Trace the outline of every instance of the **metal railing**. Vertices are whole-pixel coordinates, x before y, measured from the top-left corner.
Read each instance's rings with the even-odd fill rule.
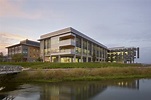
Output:
[[[23,68],[24,67],[19,66],[7,65],[0,65],[0,74],[5,74],[14,73],[21,72]]]
[[[60,53],[71,52],[75,52],[75,49],[60,49],[62,50],[57,49],[56,50],[52,50],[46,53],[47,54]]]
[[[59,53],[71,52],[75,52],[75,50],[73,49],[64,49],[59,51],[61,52]]]

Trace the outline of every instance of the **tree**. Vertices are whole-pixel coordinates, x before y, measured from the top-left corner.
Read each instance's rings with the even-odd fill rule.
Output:
[[[19,53],[18,54],[14,54],[12,57],[12,60],[15,62],[19,62],[23,61],[23,54]]]
[[[3,52],[0,52],[0,62],[4,61],[3,60]]]
[[[43,59],[39,57],[36,59],[36,61],[41,62],[43,61]]]

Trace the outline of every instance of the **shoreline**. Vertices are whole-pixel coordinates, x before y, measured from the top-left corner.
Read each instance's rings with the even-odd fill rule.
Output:
[[[123,79],[140,78],[151,78],[151,68],[135,67],[121,67],[123,68],[117,67],[112,67],[108,68],[74,68],[56,69],[35,69],[28,71],[24,71],[16,75],[16,78],[15,76],[14,81],[19,82],[54,82],[71,81],[91,81],[104,80],[119,79]]]
[[[36,62],[8,62],[0,64],[3,65],[16,65],[21,66],[25,69],[23,71],[17,74],[7,75],[4,77],[0,75],[0,81],[3,81],[3,79],[7,81],[18,82],[53,82],[72,81],[84,81],[89,80],[87,81],[96,80],[105,80],[116,79],[135,78],[151,78],[151,65],[133,64],[114,63],[101,63],[97,62],[81,63],[62,63]]]

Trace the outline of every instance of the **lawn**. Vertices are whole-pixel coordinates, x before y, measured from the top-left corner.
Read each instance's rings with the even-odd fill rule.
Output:
[[[112,67],[140,67],[143,65],[139,64],[130,64],[114,63],[102,63],[96,62],[80,63],[58,63],[42,62],[0,62],[0,65],[18,65],[26,68],[41,69],[45,69],[60,68],[97,68]]]

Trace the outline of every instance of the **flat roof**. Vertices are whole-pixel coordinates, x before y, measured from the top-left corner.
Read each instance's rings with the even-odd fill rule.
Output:
[[[96,44],[107,49],[108,48],[104,45],[91,38],[80,32],[76,30],[71,27],[67,27],[69,28],[66,28],[56,31],[42,35],[41,34],[40,39],[37,40],[40,41],[44,39],[46,39],[50,37],[52,37],[58,35],[65,34],[66,33],[70,33],[71,32],[72,33],[80,36]]]
[[[114,50],[125,49],[129,49],[138,48],[136,47],[115,47],[111,48],[107,48],[110,50]]]
[[[18,43],[20,44],[17,44],[6,47],[7,48],[13,47],[21,45],[31,46],[35,47],[39,47],[39,46],[27,44],[22,43]]]
[[[40,47],[40,43],[35,41],[33,41],[26,39],[27,40],[20,41],[20,43],[6,47],[7,48],[13,47],[21,45],[32,46],[36,47]]]

